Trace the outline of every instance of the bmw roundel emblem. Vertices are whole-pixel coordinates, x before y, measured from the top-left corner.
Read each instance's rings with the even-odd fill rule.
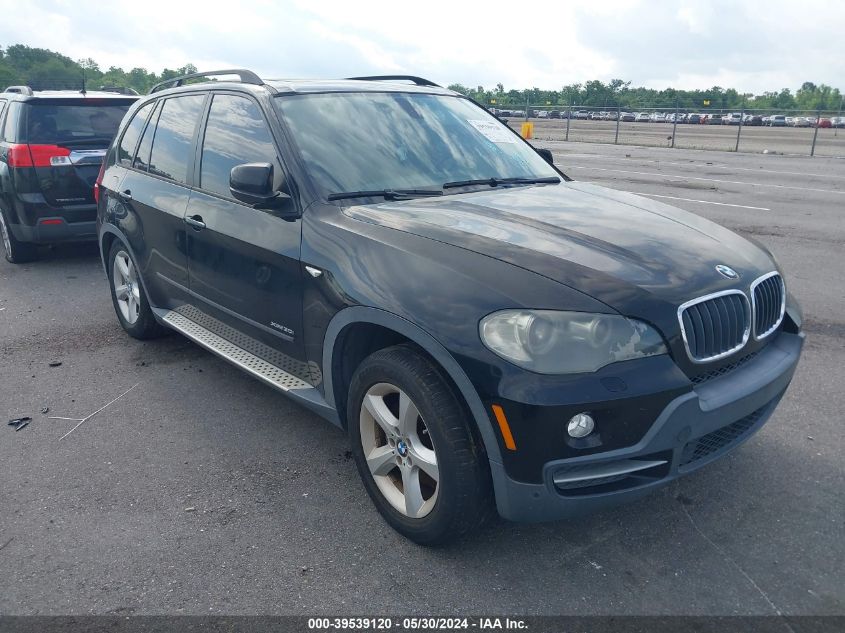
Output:
[[[739,274],[735,270],[730,267],[726,265],[719,264],[715,266],[716,271],[720,273],[723,276],[729,279],[739,279]]]
[[[400,456],[404,457],[406,456],[408,452],[408,448],[407,444],[403,441],[400,440],[397,444],[397,449]]]

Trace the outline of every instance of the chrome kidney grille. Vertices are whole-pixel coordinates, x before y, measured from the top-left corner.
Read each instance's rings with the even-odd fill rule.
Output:
[[[679,307],[678,312],[682,335],[687,352],[691,360],[696,363],[710,362],[726,357],[743,348],[750,338],[753,326],[755,340],[760,340],[775,331],[782,321],[785,308],[785,290],[782,278],[776,271],[762,276],[753,282],[750,288],[751,302],[743,291],[736,289],[728,290],[701,297],[685,303]]]
[[[752,309],[754,316],[754,334],[756,341],[764,338],[776,330],[782,321],[785,310],[785,290],[783,280],[778,273],[774,272],[757,279],[751,286]]]
[[[684,304],[679,309],[679,313],[684,341],[690,358],[695,362],[707,362],[727,356],[742,348],[748,340],[750,334],[751,308],[745,294],[738,290],[730,290],[700,298]]]

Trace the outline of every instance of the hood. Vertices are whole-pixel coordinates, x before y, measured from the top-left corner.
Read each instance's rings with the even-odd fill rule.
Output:
[[[345,212],[352,217],[440,241],[528,269],[587,294],[624,313],[635,316],[642,311],[653,313],[654,301],[678,305],[696,297],[729,288],[741,288],[747,292],[751,282],[760,275],[776,268],[769,254],[755,244],[710,221],[650,199],[580,182],[563,182],[558,185],[500,188],[464,194],[350,207]],[[725,279],[714,267],[724,264],[741,274],[738,280]]]

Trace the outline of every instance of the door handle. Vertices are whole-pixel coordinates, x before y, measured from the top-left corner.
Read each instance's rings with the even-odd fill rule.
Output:
[[[185,222],[193,227],[197,230],[205,229],[206,225],[203,221],[202,217],[198,215],[185,217]]]
[[[119,199],[124,202],[128,202],[132,200],[132,198],[131,191],[128,189],[117,193]]]

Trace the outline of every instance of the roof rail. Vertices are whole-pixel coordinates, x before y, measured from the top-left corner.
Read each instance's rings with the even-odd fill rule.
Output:
[[[226,69],[221,70],[193,73],[173,78],[157,83],[150,89],[149,94],[151,94],[168,87],[177,87],[183,85],[184,81],[189,79],[222,75],[238,75],[240,83],[256,85],[265,85],[260,77],[253,72],[245,69]]]
[[[384,75],[382,76],[372,76],[350,77],[349,80],[375,81],[405,80],[410,81],[419,86],[440,87],[439,85],[429,80],[417,76],[407,75]]]
[[[30,96],[34,94],[32,89],[30,86],[22,85],[16,86],[8,86],[4,92],[9,93],[15,93]]]
[[[106,92],[124,95],[134,96],[139,94],[137,91],[129,87],[123,86],[117,86],[103,85],[105,86],[100,86],[99,90],[102,92]]]

